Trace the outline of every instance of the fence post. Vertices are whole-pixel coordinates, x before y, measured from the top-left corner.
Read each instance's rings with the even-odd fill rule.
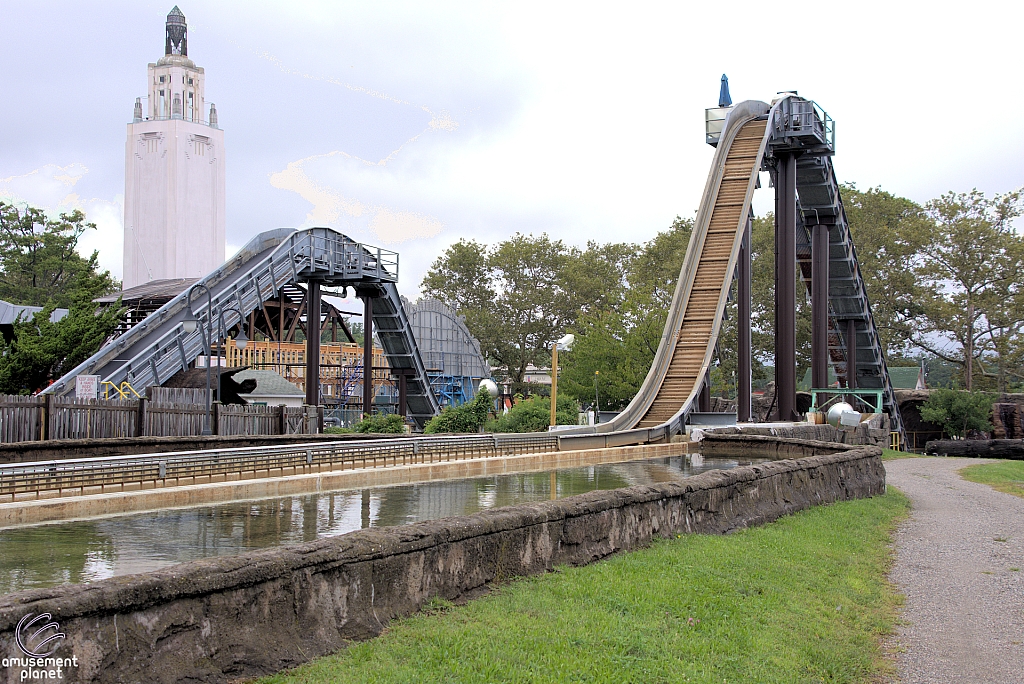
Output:
[[[220,402],[213,402],[212,404],[211,431],[213,435],[220,435],[220,418],[219,414]]]
[[[53,414],[55,395],[51,394],[46,394],[44,397],[42,416],[42,440],[47,440],[51,439],[51,417]]]
[[[324,424],[325,414],[323,405],[316,406],[318,417],[318,434],[324,434]]]
[[[286,406],[282,404],[278,406],[278,434],[283,435],[287,434],[287,427]]]
[[[138,399],[138,405],[136,435],[138,437],[146,436],[146,427],[148,403],[149,399],[146,397],[142,397]]]

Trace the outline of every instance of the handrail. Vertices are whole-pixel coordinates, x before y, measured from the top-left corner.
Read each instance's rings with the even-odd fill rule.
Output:
[[[126,486],[168,487],[205,481],[225,481],[229,475],[275,476],[283,474],[301,474],[366,467],[372,468],[540,452],[559,451],[559,437],[546,433],[518,435],[468,435],[386,439],[346,442],[342,444],[317,442],[268,447],[247,447],[201,451],[168,452],[135,456],[115,456],[8,464],[0,464],[0,501],[16,501],[106,492],[112,487],[124,492]]]

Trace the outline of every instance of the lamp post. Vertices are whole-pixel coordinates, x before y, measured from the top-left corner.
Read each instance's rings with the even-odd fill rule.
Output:
[[[239,317],[239,334],[234,342],[237,349],[242,350],[247,346],[248,339],[245,334],[244,325],[244,316],[238,308],[234,307],[226,307],[219,310],[218,319],[218,344],[221,340],[226,339],[226,330],[224,322],[224,313],[227,311],[233,311],[237,313]],[[218,352],[217,390],[219,402],[221,398],[219,394],[221,386],[221,364]]]
[[[552,382],[551,391],[550,420],[550,425],[554,427],[557,423],[556,413],[558,358],[558,350],[569,351],[574,340],[574,335],[567,334],[552,345],[552,357],[551,378]]]
[[[598,379],[599,375],[599,370],[595,370],[594,386],[595,390],[595,425],[599,424],[600,421],[599,410]]]
[[[201,283],[196,283],[188,290],[186,315],[182,323],[183,331],[187,334],[194,333],[200,323],[194,312],[192,305],[192,299],[194,291],[199,288],[205,291],[208,299],[207,313],[208,319],[212,310],[212,296],[210,290]],[[202,435],[211,435],[211,399],[212,393],[210,387],[211,376],[210,359],[212,352],[212,319],[204,334],[203,338],[207,359],[207,380],[206,413]]]
[[[212,401],[211,372],[213,325],[212,312],[212,296],[209,288],[200,283],[196,283],[188,290],[186,315],[182,322],[182,329],[187,334],[194,332],[199,326],[199,321],[192,307],[192,301],[193,291],[197,288],[203,289],[206,293],[208,301],[207,313],[209,322],[204,335],[205,350],[207,355],[207,380],[206,415],[202,435],[212,435]],[[233,311],[238,314],[240,333],[235,342],[237,349],[244,349],[247,345],[248,340],[244,328],[244,315],[237,307],[226,307],[219,310],[218,315],[218,340],[225,337],[224,311]],[[217,375],[218,401],[221,376],[221,369],[218,353],[218,368]]]

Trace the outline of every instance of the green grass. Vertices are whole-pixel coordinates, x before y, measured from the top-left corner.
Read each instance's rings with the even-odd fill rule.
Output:
[[[882,460],[884,461],[908,458],[919,458],[924,457],[924,455],[907,451],[903,451],[903,452],[890,449],[884,449],[882,455]]]
[[[892,629],[899,599],[884,577],[892,554],[888,545],[895,523],[909,510],[909,502],[901,493],[891,489],[885,496],[814,508],[764,526],[726,536],[685,535],[584,567],[565,567],[546,575],[515,580],[462,607],[434,599],[421,614],[394,622],[382,636],[290,671],[261,680],[264,684],[290,682],[848,682],[878,681],[891,670],[879,647],[880,637]]]
[[[989,485],[998,491],[1024,497],[1024,461],[1002,461],[997,463],[973,465],[960,470],[961,476],[965,479],[970,481]]]

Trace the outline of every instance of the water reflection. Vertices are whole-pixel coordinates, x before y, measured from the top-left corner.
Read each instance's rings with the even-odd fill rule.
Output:
[[[247,550],[309,541],[369,527],[389,526],[470,513],[503,506],[569,496],[590,491],[679,480],[707,470],[733,468],[739,463],[722,459],[692,459],[682,456],[559,470],[554,473],[555,490],[553,498],[551,472],[528,473],[359,490],[347,490],[188,509],[169,510],[0,531],[0,593],[71,583],[84,583],[108,577],[148,571],[194,559],[239,553]]]

